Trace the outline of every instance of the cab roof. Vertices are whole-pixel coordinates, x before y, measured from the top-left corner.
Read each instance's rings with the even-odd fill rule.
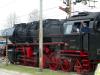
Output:
[[[74,15],[66,20],[83,20],[86,19],[84,20],[89,19],[94,19],[98,16],[100,16],[100,12],[82,12],[78,13],[78,15]]]

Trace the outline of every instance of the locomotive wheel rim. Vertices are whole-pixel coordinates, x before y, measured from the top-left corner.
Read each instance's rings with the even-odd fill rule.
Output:
[[[72,67],[70,62],[66,59],[64,59],[64,61],[61,65],[61,69],[66,72],[67,72],[71,71],[71,67]]]
[[[79,60],[77,59],[76,58],[76,62],[74,66],[74,71],[75,71],[79,74],[83,73],[82,72],[82,66]]]
[[[86,60],[89,62],[82,63],[88,66],[84,66],[83,64],[83,72],[85,73],[88,72],[86,73],[90,72],[93,67],[93,64],[92,66],[89,60]],[[83,61],[84,61],[84,60],[83,59]]]
[[[76,68],[76,72],[79,74],[83,73],[82,72],[82,69],[80,68]]]
[[[48,63],[47,63],[49,59],[45,54],[43,57],[43,68],[44,68],[48,67]]]
[[[51,63],[49,66],[51,70],[57,70],[58,65],[55,63]]]
[[[51,59],[51,63],[49,64],[49,68],[52,70],[57,70],[59,61],[58,60],[57,58],[53,57]]]

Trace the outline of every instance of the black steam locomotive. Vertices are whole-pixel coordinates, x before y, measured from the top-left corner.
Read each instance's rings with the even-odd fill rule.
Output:
[[[49,68],[53,70],[62,69],[60,70],[67,71],[75,71],[79,73],[93,71],[91,70],[95,69],[96,64],[100,62],[100,23],[100,12],[82,12],[77,15],[75,15],[65,20],[51,19],[47,19],[43,21],[44,35],[43,38],[44,43],[43,54],[44,52],[43,59],[43,67],[45,68]],[[28,23],[16,24],[15,27],[14,31],[12,36],[9,36],[9,40],[13,43],[8,45],[9,50],[8,51],[9,59],[11,63],[18,62],[20,64],[32,66],[38,66],[39,60],[39,51],[38,47],[39,37],[38,38],[39,30],[39,22],[37,21],[33,21],[35,22]],[[84,22],[89,29],[89,32],[81,32],[82,26],[81,22]]]

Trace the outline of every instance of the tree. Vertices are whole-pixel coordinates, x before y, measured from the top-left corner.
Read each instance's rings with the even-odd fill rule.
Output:
[[[63,10],[65,12],[69,15],[71,15],[72,11],[71,13],[72,8],[72,4],[76,5],[77,3],[81,3],[85,5],[89,4],[89,7],[95,7],[95,2],[98,2],[94,0],[73,0],[75,1],[71,0],[63,0],[63,3],[67,6],[65,7],[60,6],[59,9]],[[91,6],[90,2],[94,2],[94,5]]]
[[[39,13],[38,9],[34,9],[29,15],[29,22],[36,21],[40,20],[39,19]]]
[[[17,19],[16,13],[12,13],[8,16],[7,21],[8,27],[13,27],[15,23],[16,24],[18,21],[18,17]]]

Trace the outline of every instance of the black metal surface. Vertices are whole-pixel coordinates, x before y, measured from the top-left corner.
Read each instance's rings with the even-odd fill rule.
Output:
[[[30,43],[34,42],[38,42],[38,37],[39,39],[38,35],[39,37],[39,21],[35,21],[30,23],[24,24],[26,23],[17,24],[15,25],[15,29],[12,36],[11,35],[10,39],[12,42],[21,43],[29,42]],[[44,33],[44,42],[52,42],[50,41],[59,42],[60,41],[61,43],[62,39],[61,41],[62,37],[63,36],[59,37],[61,36],[55,36],[53,35],[58,35],[63,34],[63,29],[62,31],[63,25],[63,23],[57,19],[46,19],[48,20],[44,20],[43,23],[43,27],[44,31],[43,29]]]

